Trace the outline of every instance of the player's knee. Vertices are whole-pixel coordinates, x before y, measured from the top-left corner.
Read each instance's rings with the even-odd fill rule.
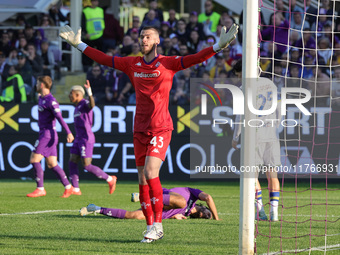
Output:
[[[149,169],[146,168],[144,172],[144,173],[146,180],[152,179],[157,177],[158,176],[158,172],[157,169],[153,169],[149,168]]]
[[[270,172],[269,174],[269,178],[272,180],[276,180],[278,177],[276,172]]]
[[[144,174],[147,180],[148,179],[152,179],[158,177],[159,171],[159,166],[157,164],[147,163],[145,167],[144,168]]]
[[[74,163],[78,163],[79,159],[75,156],[71,155],[69,161]]]
[[[153,179],[154,178],[151,173],[147,172],[145,172],[145,176],[146,180]]]
[[[30,164],[37,163],[41,162],[40,161],[38,157],[36,156],[38,155],[32,152],[30,156],[30,159],[29,160]]]
[[[125,219],[134,219],[141,220],[145,219],[144,215],[143,215],[142,211],[138,211],[140,210],[136,211],[127,211],[125,215]]]
[[[145,218],[145,217],[142,213],[138,213],[137,215],[136,213],[135,219],[140,220],[144,220]]]
[[[86,167],[90,166],[92,162],[92,159],[90,158],[83,158],[81,161],[85,169],[86,169]]]
[[[89,170],[87,168],[92,164],[89,164],[83,163],[83,167],[87,170]]]
[[[48,163],[47,162],[47,166],[50,170],[51,169],[57,165],[58,164]]]

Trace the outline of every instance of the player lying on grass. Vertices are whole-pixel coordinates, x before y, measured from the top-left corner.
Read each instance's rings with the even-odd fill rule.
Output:
[[[170,189],[170,190],[163,188],[163,208],[162,219],[186,219],[187,217],[194,218],[214,219],[219,220],[215,204],[213,198],[208,194],[198,189],[187,187],[178,187]],[[93,204],[89,204],[88,206],[80,209],[80,215],[83,216],[93,213],[99,213],[110,217],[122,219],[134,219],[145,220],[145,217],[141,209],[133,211],[128,211],[121,209],[99,207]],[[135,202],[139,201],[139,193],[133,193],[131,201]],[[204,201],[207,203],[208,208],[202,205],[196,205],[197,200]]]
[[[110,176],[98,167],[92,164],[92,158],[95,139],[94,133],[91,130],[93,122],[93,112],[92,110],[95,104],[89,80],[86,84],[84,84],[85,89],[81,85],[76,85],[72,87],[69,96],[70,102],[76,105],[74,112],[74,125],[76,132],[76,136],[71,149],[70,150],[69,171],[73,188],[72,195],[82,195],[79,186],[79,177],[78,162],[81,160],[84,169],[93,174],[100,179],[104,179],[109,185],[109,193],[111,194],[115,191],[117,176]],[[88,100],[84,99],[85,90],[89,96]]]

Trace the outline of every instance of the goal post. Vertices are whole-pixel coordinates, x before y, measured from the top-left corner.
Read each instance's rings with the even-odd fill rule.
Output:
[[[258,45],[258,26],[259,10],[258,0],[243,0],[243,43],[242,66],[242,80],[243,90],[245,97],[244,104],[245,102],[245,112],[244,116],[245,120],[250,119],[254,117],[248,108],[248,100],[249,89],[251,88],[257,77]],[[240,180],[240,208],[239,231],[239,254],[242,255],[254,254],[254,247],[255,209],[254,205],[255,199],[255,190],[256,176],[254,171],[241,171]],[[247,126],[242,128],[241,145],[241,166],[248,167],[255,166],[255,135],[256,129]]]

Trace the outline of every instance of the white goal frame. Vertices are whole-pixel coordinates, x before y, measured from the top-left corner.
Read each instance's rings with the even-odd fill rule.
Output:
[[[258,45],[258,25],[259,9],[258,0],[243,0],[243,42],[242,65],[242,85],[245,98],[245,112],[244,119],[252,119],[253,117],[248,108],[247,101],[249,88],[252,86],[251,81],[255,81],[257,77]],[[245,255],[254,254],[255,206],[254,207],[255,197],[255,184],[256,179],[255,172],[249,171],[251,172],[241,172],[240,179],[240,208],[239,231],[239,255]],[[241,166],[255,166],[255,129],[248,127],[242,127],[241,146]]]

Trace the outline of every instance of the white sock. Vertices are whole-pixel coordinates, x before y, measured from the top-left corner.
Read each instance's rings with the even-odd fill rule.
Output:
[[[66,189],[70,189],[72,186],[69,184],[70,185],[66,185],[65,188]]]
[[[262,194],[262,190],[258,190],[256,194],[254,195],[257,196],[256,202],[255,202],[257,207],[256,207],[258,212],[262,210],[263,210]]]
[[[76,192],[79,192],[80,190],[80,188],[74,188],[75,193]]]
[[[257,211],[259,211],[263,210],[263,206],[262,199],[259,199],[256,201]]]
[[[37,187],[37,189],[42,190],[44,190],[44,187]]]
[[[153,225],[147,225],[147,231],[149,231]]]
[[[271,201],[270,204],[271,202],[271,207],[270,212],[274,212],[273,211],[277,212],[278,210],[278,201]]]
[[[154,227],[155,225],[156,229],[160,229],[163,230],[162,223],[160,222],[161,223],[155,222],[153,224]]]
[[[114,179],[110,176],[105,180],[108,182],[112,181]]]

